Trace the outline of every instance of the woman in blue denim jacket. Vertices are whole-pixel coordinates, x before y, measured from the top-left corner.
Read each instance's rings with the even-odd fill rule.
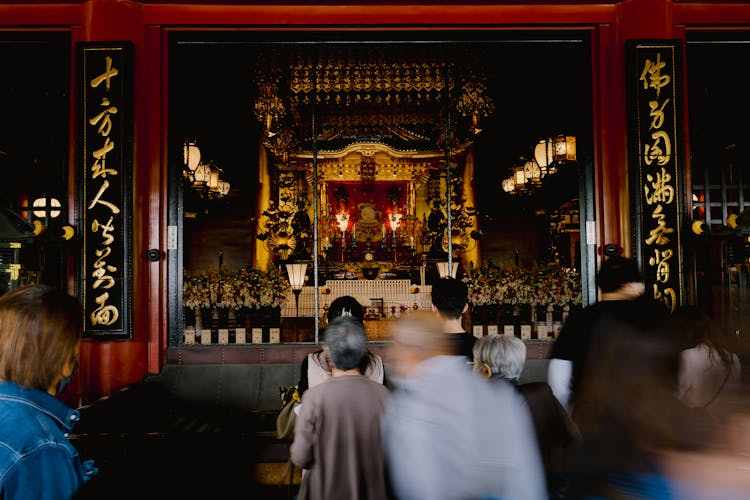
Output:
[[[80,339],[83,323],[82,308],[77,299],[63,292],[44,285],[32,285],[17,289],[0,296],[0,496],[3,500],[20,499],[70,499],[98,470],[91,461],[82,462],[77,451],[66,437],[78,420],[80,414],[55,397],[62,392],[77,371]]]

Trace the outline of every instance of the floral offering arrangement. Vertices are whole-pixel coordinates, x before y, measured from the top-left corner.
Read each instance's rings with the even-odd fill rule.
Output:
[[[185,269],[183,273],[183,304],[186,308],[195,310],[215,307],[219,309],[256,309],[279,306],[284,302],[291,287],[285,274],[272,265],[265,271],[253,268],[246,268],[238,270],[231,270],[224,266],[220,268],[212,268],[192,271]]]
[[[469,291],[469,299],[474,306],[497,305],[529,305],[536,306],[549,305],[572,306],[581,305],[581,275],[575,268],[566,268],[554,263],[544,263],[529,269],[514,267],[502,267],[491,263],[478,268],[472,265],[463,280],[467,284]]]

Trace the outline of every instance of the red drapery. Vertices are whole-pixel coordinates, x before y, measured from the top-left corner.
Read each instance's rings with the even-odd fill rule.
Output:
[[[404,214],[408,211],[406,205],[408,189],[408,181],[379,181],[371,182],[349,181],[329,181],[327,188],[329,202],[334,215],[346,211],[349,215],[349,223],[348,230],[357,220],[358,208],[361,203],[369,203],[382,214],[382,221],[387,223],[388,217],[393,211]]]

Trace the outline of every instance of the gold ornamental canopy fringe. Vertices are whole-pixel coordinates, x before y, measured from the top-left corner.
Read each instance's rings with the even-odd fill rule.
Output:
[[[463,50],[445,48],[441,50],[419,44],[381,44],[304,45],[277,48],[261,57],[256,68],[256,97],[254,112],[256,119],[264,125],[266,137],[265,145],[276,155],[311,149],[306,144],[311,128],[313,100],[319,141],[348,140],[352,142],[366,138],[374,141],[386,136],[421,150],[439,150],[445,143],[455,147],[471,141],[471,136],[480,132],[479,119],[494,112],[494,105],[487,91],[481,71],[467,62],[471,60]],[[445,138],[444,123],[448,112],[454,113],[453,130],[449,131],[449,139]]]

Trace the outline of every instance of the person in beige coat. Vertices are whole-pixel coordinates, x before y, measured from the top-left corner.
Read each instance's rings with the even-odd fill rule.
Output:
[[[359,500],[388,498],[385,466],[380,427],[380,416],[390,392],[385,386],[363,375],[358,367],[366,352],[367,340],[362,324],[349,318],[336,318],[325,329],[325,340],[333,367],[330,379],[307,390],[303,395],[301,408],[296,420],[294,438],[290,451],[293,463],[304,470],[298,500]]]

